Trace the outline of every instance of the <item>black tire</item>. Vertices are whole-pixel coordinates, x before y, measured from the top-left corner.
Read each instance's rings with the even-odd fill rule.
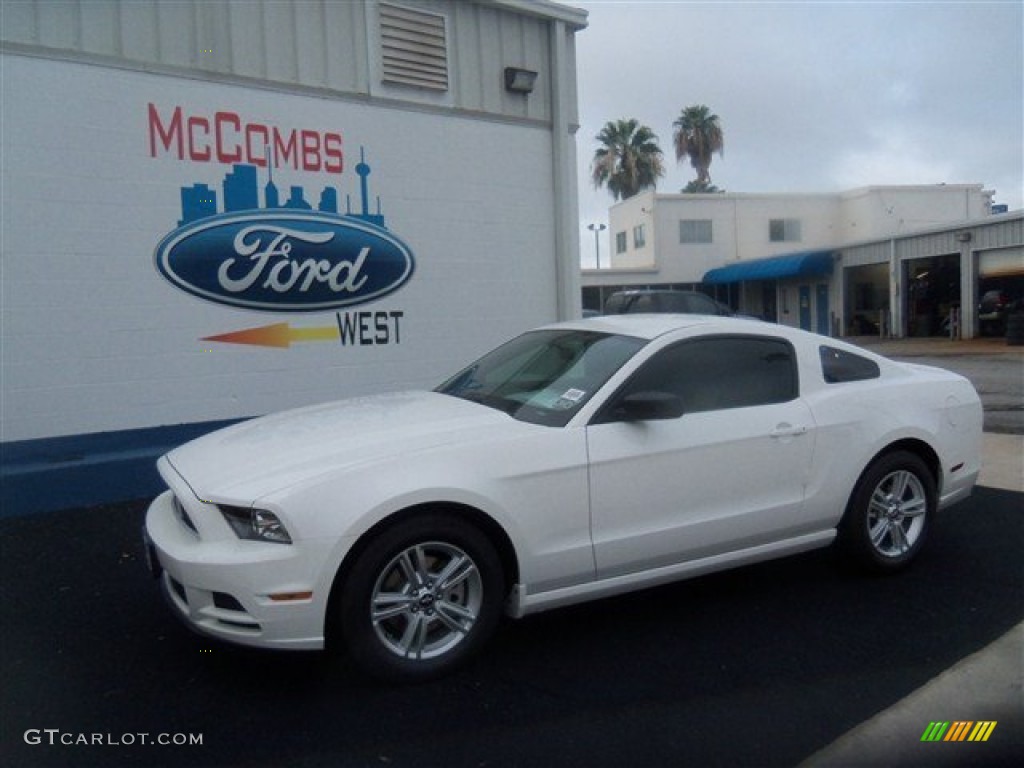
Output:
[[[480,648],[492,634],[500,620],[506,589],[500,558],[491,540],[469,523],[447,515],[431,514],[405,520],[381,532],[358,556],[341,587],[333,618],[349,654],[362,671],[377,678],[395,682],[416,682],[441,676],[455,669]]]
[[[843,552],[857,566],[872,573],[888,573],[903,569],[917,557],[925,542],[937,508],[936,482],[930,470],[921,458],[910,452],[898,451],[881,456],[865,470],[852,494],[838,532],[838,541]]]

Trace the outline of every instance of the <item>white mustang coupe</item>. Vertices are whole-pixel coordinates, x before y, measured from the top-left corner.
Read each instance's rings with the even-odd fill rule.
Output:
[[[169,488],[148,509],[145,531],[150,562],[172,607],[193,628],[216,637],[253,646],[292,649],[343,648],[369,673],[393,680],[419,680],[449,671],[486,642],[504,613],[513,617],[831,545],[869,570],[894,572],[918,556],[938,510],[969,495],[980,470],[982,407],[970,382],[944,370],[897,363],[832,339],[753,320],[702,316],[626,315],[546,326],[505,343],[430,392],[406,392],[346,400],[254,419],[200,438],[166,454],[157,465]]]

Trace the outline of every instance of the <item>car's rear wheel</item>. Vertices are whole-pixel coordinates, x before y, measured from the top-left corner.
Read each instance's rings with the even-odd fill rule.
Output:
[[[407,520],[384,531],[360,553],[342,587],[339,616],[340,630],[350,655],[363,670],[376,677],[397,681],[417,681],[447,673],[476,651],[490,637],[500,618],[505,586],[500,559],[492,543],[475,527],[454,517],[430,515]]]
[[[839,530],[840,543],[851,558],[859,565],[875,572],[895,571],[909,564],[918,554],[925,542],[936,508],[936,486],[934,477],[922,459],[913,453],[899,451],[882,456],[867,468],[855,488]]]

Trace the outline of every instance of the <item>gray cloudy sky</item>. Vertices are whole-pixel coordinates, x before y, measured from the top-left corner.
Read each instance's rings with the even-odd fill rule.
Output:
[[[581,127],[577,135],[583,266],[593,266],[594,239],[585,224],[606,221],[611,194],[593,188],[589,172],[598,132],[606,121],[633,116],[656,132],[665,155],[666,174],[657,186],[659,192],[676,193],[696,175],[687,162],[676,163],[672,143],[672,123],[686,105],[705,104],[721,118],[725,140],[725,157],[715,156],[710,171],[713,184],[732,193],[806,192],[825,193],[878,184],[980,183],[996,191],[995,202],[1024,208],[1024,2],[1017,0],[941,2],[808,2],[641,0],[569,0],[569,4],[589,11],[589,27],[577,34],[577,65]],[[602,262],[607,263],[607,230],[601,244]]]

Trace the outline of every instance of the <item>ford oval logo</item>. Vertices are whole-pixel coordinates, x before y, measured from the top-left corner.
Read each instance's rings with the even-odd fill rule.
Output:
[[[200,298],[235,307],[258,310],[306,312],[327,310],[376,300],[400,288],[415,270],[411,249],[385,229],[355,218],[308,211],[292,212],[263,210],[215,215],[173,230],[158,244],[155,255],[158,271],[175,286]]]

